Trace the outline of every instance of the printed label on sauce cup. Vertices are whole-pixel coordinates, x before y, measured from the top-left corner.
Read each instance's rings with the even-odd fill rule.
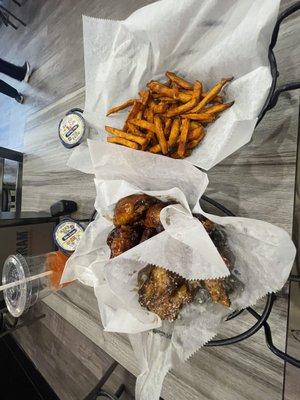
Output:
[[[63,250],[69,252],[74,252],[81,238],[84,231],[83,227],[79,224],[74,221],[68,220],[62,222],[56,227],[55,234],[55,240],[57,245]]]
[[[85,124],[81,116],[75,113],[72,113],[65,116],[62,120],[59,127],[59,135],[62,141],[68,146],[74,146],[80,143],[84,135],[85,129]]]

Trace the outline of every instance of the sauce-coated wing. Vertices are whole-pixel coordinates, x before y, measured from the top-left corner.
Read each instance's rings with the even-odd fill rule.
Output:
[[[111,250],[111,254],[110,258],[113,258],[132,248],[133,247],[138,244],[141,236],[141,227],[137,225],[132,226],[121,226],[116,228],[111,231],[107,239],[107,243]]]
[[[138,221],[143,217],[150,206],[158,201],[156,198],[149,196],[145,194],[134,194],[125,197],[119,200],[115,206],[114,215],[113,221],[115,226],[128,225],[132,224]]]
[[[163,203],[157,203],[150,206],[146,213],[144,224],[147,228],[153,228],[157,229],[160,231],[164,230],[160,220],[160,213],[162,209],[168,205],[169,204]]]

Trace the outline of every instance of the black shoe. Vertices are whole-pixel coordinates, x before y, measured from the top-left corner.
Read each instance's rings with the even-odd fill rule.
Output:
[[[19,93],[19,97],[18,97],[15,99],[18,103],[23,104],[24,100],[24,95],[23,95]]]

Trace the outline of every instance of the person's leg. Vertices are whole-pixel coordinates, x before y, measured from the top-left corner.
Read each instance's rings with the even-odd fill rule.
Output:
[[[26,63],[21,67],[10,63],[0,58],[0,72],[15,79],[20,81],[24,80],[25,77],[27,72],[27,65]]]
[[[13,98],[20,103],[22,103],[24,99],[23,95],[20,94],[16,89],[9,85],[5,82],[1,80],[0,81],[0,93],[2,93],[9,97]]]

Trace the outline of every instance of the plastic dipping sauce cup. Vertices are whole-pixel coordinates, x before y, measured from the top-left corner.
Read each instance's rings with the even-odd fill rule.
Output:
[[[23,281],[15,286],[4,290],[4,298],[8,311],[15,317],[19,317],[40,299],[44,298],[51,293],[64,287],[71,282],[61,285],[60,281],[66,261],[70,257],[58,251],[41,255],[25,257],[19,254],[15,255],[10,255],[6,260],[3,267],[2,278],[2,285],[19,281]]]

